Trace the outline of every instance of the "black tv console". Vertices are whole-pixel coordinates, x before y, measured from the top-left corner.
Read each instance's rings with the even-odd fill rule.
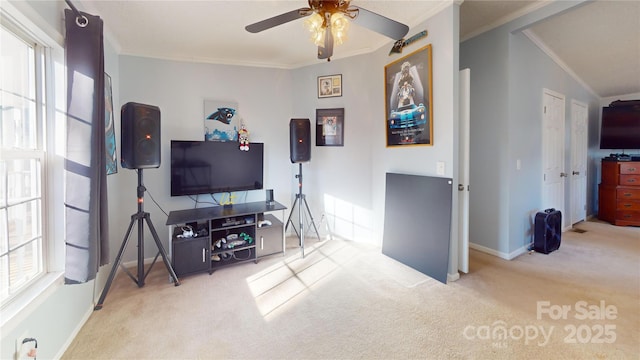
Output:
[[[231,265],[252,261],[257,262],[259,257],[285,252],[284,227],[282,221],[272,214],[264,214],[270,212],[281,211],[284,219],[284,210],[288,209],[277,201],[270,204],[263,202],[253,202],[224,206],[220,206],[171,211],[166,222],[169,227],[170,251],[170,256],[174,270],[178,276],[182,276],[206,271],[211,273],[217,269]],[[269,220],[270,224],[264,224],[262,220]]]

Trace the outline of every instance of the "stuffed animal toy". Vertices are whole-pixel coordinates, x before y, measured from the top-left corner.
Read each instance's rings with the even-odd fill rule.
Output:
[[[249,151],[249,133],[244,124],[243,125],[242,123],[241,128],[238,132],[238,139],[240,144],[239,147],[241,151]]]

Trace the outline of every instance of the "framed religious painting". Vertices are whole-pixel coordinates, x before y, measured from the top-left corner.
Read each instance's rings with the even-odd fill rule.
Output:
[[[387,147],[395,147],[419,145],[433,145],[432,59],[432,52],[431,43],[385,66],[385,103],[386,143]]]

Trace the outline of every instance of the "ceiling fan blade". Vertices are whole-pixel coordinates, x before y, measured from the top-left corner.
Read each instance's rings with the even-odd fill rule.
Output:
[[[318,46],[318,59],[330,59],[330,58],[333,54],[333,48],[334,42],[333,35],[331,31],[330,26],[327,26],[325,30],[324,45],[325,46]]]
[[[373,12],[357,6],[351,6],[359,10],[358,16],[353,20],[359,25],[386,36],[394,40],[398,40],[406,36],[410,28],[406,25]]]
[[[269,18],[249,25],[248,24],[245,28],[248,32],[257,33],[271,28],[294,20],[308,16],[310,13],[307,8],[302,8],[294,10]]]

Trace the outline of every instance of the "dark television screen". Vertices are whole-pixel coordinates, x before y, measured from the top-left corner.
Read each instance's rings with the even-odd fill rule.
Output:
[[[225,192],[263,189],[263,143],[250,143],[250,151],[240,151],[238,142],[190,141],[181,141],[171,140],[171,196],[176,196],[202,194],[209,194]]]
[[[603,107],[602,116],[602,120],[600,136],[600,149],[640,149],[640,106],[617,106]]]

